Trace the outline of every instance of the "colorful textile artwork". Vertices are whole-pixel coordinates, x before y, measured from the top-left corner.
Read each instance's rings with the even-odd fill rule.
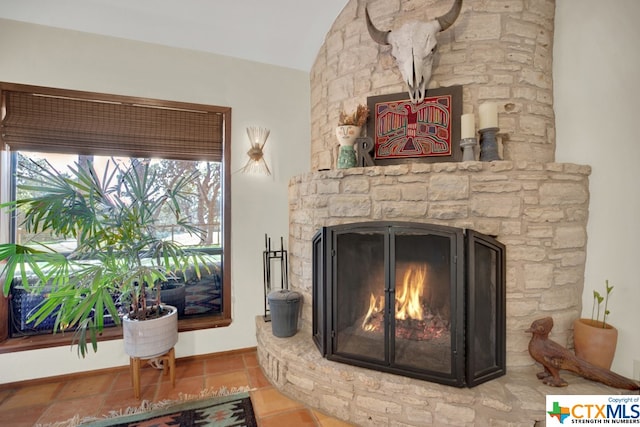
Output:
[[[413,104],[409,99],[396,101],[376,102],[374,110],[374,140],[375,148],[374,153],[375,159],[395,159],[440,156],[452,156],[452,94],[446,94],[437,96],[429,96],[420,104]]]

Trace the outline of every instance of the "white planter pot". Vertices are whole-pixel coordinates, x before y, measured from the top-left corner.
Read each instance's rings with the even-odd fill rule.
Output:
[[[171,310],[170,314],[154,319],[141,321],[129,319],[127,315],[123,317],[123,334],[125,351],[130,357],[151,358],[159,356],[169,351],[177,343],[178,337],[178,313],[177,308],[169,305],[163,305],[164,308]]]

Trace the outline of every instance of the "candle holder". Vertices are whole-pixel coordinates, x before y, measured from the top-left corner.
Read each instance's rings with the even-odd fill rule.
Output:
[[[498,127],[490,127],[492,128],[479,129],[480,137],[480,161],[489,161],[500,160],[498,152],[498,145],[496,135],[499,129]]]
[[[463,138],[460,143],[463,150],[462,161],[475,161],[475,147],[477,144],[477,138],[473,137],[471,138]]]

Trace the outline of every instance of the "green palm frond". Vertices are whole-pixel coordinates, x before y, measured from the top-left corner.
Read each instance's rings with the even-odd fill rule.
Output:
[[[46,231],[57,236],[77,239],[76,249],[66,256],[44,245],[38,248],[15,244],[0,244],[0,261],[5,261],[1,273],[5,278],[3,293],[8,296],[14,278],[18,276],[27,290],[48,293],[45,299],[28,321],[38,324],[50,316],[55,316],[55,331],[74,329],[73,342],[77,344],[79,355],[85,356],[89,346],[96,350],[98,335],[103,329],[108,315],[118,324],[120,311],[129,308],[140,311],[146,309],[148,288],[178,272],[193,268],[199,278],[202,265],[208,265],[205,255],[160,238],[158,218],[170,212],[176,226],[202,238],[204,231],[190,224],[184,217],[179,204],[192,196],[189,191],[198,175],[194,173],[182,176],[167,189],[147,162],[134,161],[129,165],[123,165],[111,160],[100,176],[91,162],[77,163],[63,174],[48,163],[31,165],[29,176],[22,177],[21,188],[34,196],[2,205],[2,209],[19,210],[24,214],[24,228],[31,233]]]

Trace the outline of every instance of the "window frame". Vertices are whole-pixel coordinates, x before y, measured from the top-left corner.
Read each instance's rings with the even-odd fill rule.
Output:
[[[215,315],[208,315],[196,318],[178,319],[178,332],[224,327],[231,324],[231,243],[231,196],[231,160],[231,108],[201,104],[109,94],[34,86],[0,82],[0,98],[4,91],[28,91],[55,96],[88,98],[100,101],[165,108],[212,112],[222,115],[222,197],[221,224],[223,237],[222,242],[222,313]],[[69,345],[71,335],[62,333],[17,337],[9,338],[9,298],[0,294],[0,354],[5,353]],[[2,156],[0,164],[0,176],[2,184],[0,190],[1,201],[5,202],[15,197],[13,186],[9,187],[9,177],[11,154],[5,147],[5,142],[0,133],[0,152]],[[9,242],[9,234],[12,221],[4,211],[0,220],[0,240]],[[122,326],[105,328],[98,341],[122,339]],[[0,120],[5,116],[4,103],[0,112]]]

